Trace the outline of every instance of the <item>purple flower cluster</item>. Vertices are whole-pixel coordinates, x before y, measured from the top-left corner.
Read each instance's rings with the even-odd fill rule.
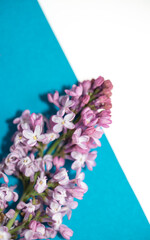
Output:
[[[63,224],[63,218],[66,214],[69,220],[71,218],[72,210],[78,206],[78,202],[75,199],[81,200],[89,187],[83,182],[85,175],[82,169],[86,167],[91,171],[96,164],[95,160],[98,152],[92,150],[102,145],[99,140],[102,136],[103,132],[102,127],[108,127],[111,122],[110,118],[111,114],[110,110],[112,106],[110,98],[111,96],[112,84],[110,80],[106,80],[102,77],[98,77],[97,79],[87,80],[77,85],[73,85],[71,90],[65,90],[66,95],[60,96],[57,91],[53,94],[48,93],[48,101],[54,104],[59,109],[56,114],[47,118],[41,114],[30,113],[30,110],[25,110],[19,118],[14,119],[14,122],[17,126],[17,130],[12,139],[14,144],[10,147],[10,152],[2,163],[0,177],[3,177],[6,184],[1,185],[0,190],[0,202],[1,216],[4,215],[1,221],[0,234],[0,239],[16,239],[19,235],[21,239],[26,240],[55,238],[58,231],[65,239],[69,239],[73,235],[73,231]],[[18,201],[18,195],[14,191],[15,186],[7,187],[8,179],[6,175],[14,175],[22,181],[24,189],[23,194],[18,203],[15,210],[11,209],[7,211],[8,201]],[[66,161],[70,161],[72,170],[75,171],[75,177],[71,178],[69,172],[65,168]],[[21,221],[15,220],[19,214],[22,219]]]

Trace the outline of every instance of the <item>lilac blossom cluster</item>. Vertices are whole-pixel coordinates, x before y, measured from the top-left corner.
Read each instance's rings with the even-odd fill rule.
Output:
[[[101,76],[96,79],[88,80],[73,86],[70,90],[66,89],[64,95],[60,97],[57,91],[54,94],[48,93],[48,101],[56,106],[56,114],[47,118],[41,114],[30,113],[30,110],[25,110],[19,118],[14,119],[14,123],[18,127],[12,139],[14,144],[10,147],[10,152],[1,165],[0,177],[4,178],[5,183],[0,186],[0,220],[1,224],[0,231],[0,239],[6,240],[9,239],[22,239],[26,240],[39,239],[48,239],[55,238],[58,231],[64,239],[70,239],[74,232],[63,223],[63,218],[66,214],[69,220],[71,218],[72,210],[78,206],[78,202],[75,199],[81,200],[89,188],[84,181],[85,173],[81,170],[86,167],[91,171],[96,164],[95,160],[98,153],[94,149],[101,145],[99,140],[102,136],[103,132],[102,127],[108,127],[111,122],[111,102],[110,98],[111,96],[112,84],[110,80],[105,80]],[[22,196],[18,198],[18,194],[14,190],[16,186],[8,187],[8,179],[7,175],[14,175],[22,181],[24,190]],[[20,198],[16,205],[16,209],[8,208],[8,202],[12,201],[16,202]],[[71,167],[69,171],[66,170],[66,163],[71,162]],[[75,172],[75,177],[70,177],[70,171]]]

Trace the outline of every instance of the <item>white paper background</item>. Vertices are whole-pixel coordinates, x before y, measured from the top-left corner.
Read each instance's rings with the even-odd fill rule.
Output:
[[[38,0],[56,36],[74,71],[79,80],[90,79],[101,75],[112,80],[114,86],[112,102],[113,102],[112,117],[113,123],[109,130],[105,131],[108,139],[117,157],[119,162],[129,181],[150,223],[150,142],[149,138],[150,132],[150,109],[149,105],[150,101],[150,11],[150,0],[112,0],[56,0]]]

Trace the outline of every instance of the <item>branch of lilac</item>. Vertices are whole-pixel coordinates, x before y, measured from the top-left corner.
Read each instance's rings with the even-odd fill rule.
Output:
[[[101,76],[96,79],[87,80],[72,86],[71,90],[65,89],[65,95],[59,96],[57,90],[54,94],[48,93],[48,101],[53,104],[59,109],[56,114],[47,118],[40,113],[38,114],[33,113],[31,114],[29,110],[25,110],[19,118],[14,119],[13,123],[17,125],[17,129],[12,138],[13,144],[10,148],[10,152],[1,165],[0,177],[4,178],[5,184],[1,184],[0,191],[0,239],[20,239],[24,240],[41,239],[49,239],[54,238],[59,231],[64,239],[69,239],[73,234],[72,230],[63,224],[63,218],[66,214],[69,220],[71,218],[72,210],[78,206],[78,202],[74,199],[83,199],[83,195],[87,192],[88,187],[84,181],[85,175],[82,170],[86,167],[91,171],[96,164],[95,160],[98,153],[94,149],[101,146],[100,139],[103,134],[103,128],[107,128],[111,122],[111,91],[113,87],[110,80],[105,80]],[[23,187],[23,193],[21,197],[14,191],[17,186],[8,186],[9,178],[11,174],[22,181]],[[16,209],[9,209],[8,203],[12,201],[17,202]],[[71,163],[69,172],[66,169],[66,161]],[[76,177],[70,178],[70,171],[74,171]]]

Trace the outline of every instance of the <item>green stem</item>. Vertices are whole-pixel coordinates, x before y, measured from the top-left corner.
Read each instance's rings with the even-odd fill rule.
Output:
[[[12,234],[23,228],[26,224],[27,223],[23,223],[23,224],[9,231],[10,233],[11,234]]]
[[[13,224],[17,217],[20,211],[21,210],[16,209],[15,212],[15,214],[13,218],[9,220],[9,221],[6,226],[8,229],[9,230]]]
[[[33,184],[29,185],[28,187],[22,196],[20,200],[20,201],[24,201],[25,203],[31,196],[35,196],[34,197],[39,195],[41,196],[45,196],[45,193],[39,194],[34,190],[32,192],[31,189],[33,188]],[[9,220],[9,223],[8,221],[7,226],[8,230],[10,230],[10,234],[11,233],[12,233],[18,230],[15,230],[14,229],[11,230],[9,229],[11,228],[13,224],[21,210],[16,209],[15,212],[15,214],[13,218]],[[52,188],[56,188],[54,187],[58,186],[58,183],[53,183],[49,182],[48,185],[48,187]],[[40,211],[38,211],[36,217],[36,219],[39,215],[40,217]],[[19,229],[20,226],[18,226],[18,229],[19,231],[20,227]],[[12,230],[14,230],[14,231],[12,231]],[[27,222],[26,223],[27,225]]]
[[[8,230],[11,228],[18,215],[20,212],[21,211],[16,208],[15,213],[13,218],[9,220],[6,226],[7,226]],[[23,194],[20,200],[21,201],[25,201],[26,202],[29,197],[28,193],[30,190],[32,186],[33,188],[33,185],[28,185],[27,189],[26,190]]]
[[[44,153],[44,149],[46,145],[43,144],[39,142],[39,150],[38,155],[39,157],[43,157]]]
[[[59,136],[61,137],[57,139],[50,147],[47,151],[46,154],[51,154],[59,144],[61,141],[65,136],[65,134],[61,135],[63,136]]]
[[[36,215],[33,219],[33,220],[37,221],[35,220],[39,220],[38,219],[41,214],[41,211],[39,210]]]
[[[31,213],[27,221],[26,222],[22,222],[24,223],[19,226],[9,231],[11,234],[12,234],[18,231],[24,227],[29,224],[32,218],[32,214]]]

